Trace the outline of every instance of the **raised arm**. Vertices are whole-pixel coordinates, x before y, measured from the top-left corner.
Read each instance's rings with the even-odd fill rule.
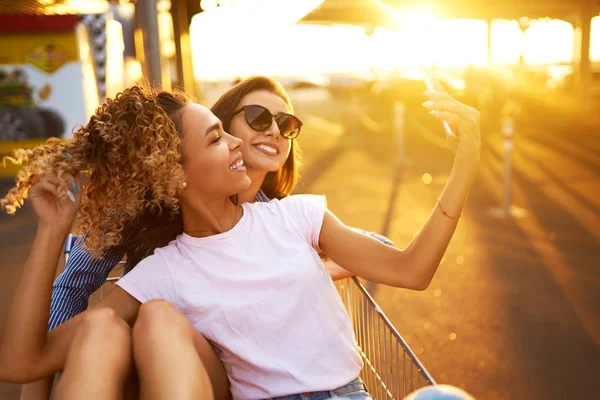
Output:
[[[23,270],[14,295],[0,343],[0,381],[23,383],[30,382],[40,378],[53,375],[64,367],[67,351],[82,316],[76,317],[47,334],[52,283],[63,244],[68,234],[79,203],[79,182],[72,177],[66,182],[60,182],[56,176],[48,176],[41,179],[29,189],[29,198],[38,217],[38,228],[31,252]],[[121,318],[131,323],[137,314],[140,303],[122,290],[115,288],[98,307],[112,308]]]
[[[70,319],[83,312],[88,308],[89,297],[104,284],[110,272],[123,257],[122,253],[109,252],[101,259],[94,260],[91,256],[83,247],[83,242],[78,242],[72,248],[64,270],[55,281],[53,286],[50,309],[50,317],[48,329],[51,330]],[[48,400],[53,384],[53,377],[48,377],[43,380],[22,386],[21,400]]]
[[[334,215],[327,211],[325,215],[319,239],[320,248],[334,261],[353,273],[374,281],[393,286],[422,290],[428,286],[435,273],[452,237],[473,179],[478,169],[480,149],[479,122],[479,113],[472,108],[458,102],[445,93],[428,93],[431,101],[424,105],[433,110],[432,115],[450,122],[458,138],[451,138],[456,155],[454,165],[447,183],[428,220],[406,249],[401,250],[385,245],[380,242],[343,225]]]

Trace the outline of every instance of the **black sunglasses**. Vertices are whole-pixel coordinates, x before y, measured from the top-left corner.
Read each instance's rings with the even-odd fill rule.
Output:
[[[233,113],[232,118],[239,113],[243,111],[245,112],[245,119],[248,125],[253,129],[259,131],[265,131],[269,129],[274,119],[279,129],[280,133],[284,138],[291,139],[295,139],[300,133],[302,123],[298,118],[291,114],[283,113],[273,114],[265,107],[258,105],[247,105],[242,107]]]

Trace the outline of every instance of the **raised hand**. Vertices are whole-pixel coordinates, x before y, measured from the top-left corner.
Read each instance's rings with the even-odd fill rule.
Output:
[[[430,114],[443,121],[447,121],[452,129],[454,135],[446,135],[450,148],[456,153],[456,162],[476,166],[479,162],[481,145],[480,132],[480,113],[474,108],[461,103],[442,90],[434,92],[428,91],[424,94],[430,99],[422,105],[430,110]]]
[[[60,180],[55,173],[51,173],[39,177],[37,182],[32,185],[29,191],[29,198],[38,217],[39,223],[42,226],[69,231],[79,207],[81,190],[79,179],[69,174],[64,174]]]

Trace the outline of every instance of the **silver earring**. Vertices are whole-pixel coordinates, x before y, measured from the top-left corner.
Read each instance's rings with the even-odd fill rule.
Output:
[[[187,188],[188,184],[185,180],[182,185],[183,190],[184,189]]]

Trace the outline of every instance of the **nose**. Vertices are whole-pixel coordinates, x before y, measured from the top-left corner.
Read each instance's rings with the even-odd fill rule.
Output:
[[[265,131],[265,135],[268,136],[273,136],[276,138],[277,138],[282,135],[281,134],[275,118],[273,118],[270,127]]]
[[[228,143],[228,144],[230,151],[234,151],[243,145],[243,140],[235,136],[228,134],[227,133]]]

